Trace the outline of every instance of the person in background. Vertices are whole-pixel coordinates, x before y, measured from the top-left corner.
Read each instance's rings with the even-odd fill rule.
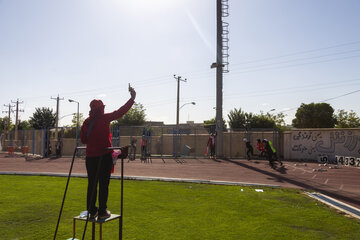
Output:
[[[112,121],[120,118],[127,113],[134,103],[136,93],[134,89],[129,86],[129,90],[131,97],[124,105],[114,112],[108,113],[104,113],[105,106],[101,100],[91,100],[89,116],[84,122],[81,128],[81,142],[86,145],[86,168],[88,177],[87,198],[87,208],[90,219],[97,217],[100,219],[105,219],[111,216],[111,212],[107,209],[108,191],[110,180],[111,171],[113,163],[112,156],[112,150],[104,150],[112,145],[111,141],[110,124]],[[99,208],[96,207],[97,189],[99,183],[99,196],[98,194]]]
[[[216,138],[216,133],[211,133],[208,140],[207,145],[208,148],[209,146],[210,150],[210,157],[211,159],[215,159],[215,155],[216,141],[215,142]]]
[[[58,158],[62,156],[62,151],[63,143],[61,139],[60,138],[59,136],[55,146],[56,150],[56,157]]]
[[[283,165],[282,161],[279,160],[277,156],[276,149],[273,147],[272,142],[266,139],[263,140],[263,141],[265,148],[265,149],[269,163],[271,167],[274,167],[274,162],[276,161],[280,162],[281,167]]]
[[[146,161],[147,157],[147,136],[145,135],[142,136],[141,145],[141,159],[142,161]]]
[[[264,148],[264,144],[262,143],[261,139],[257,139],[257,147],[256,147],[260,152],[259,156],[262,157],[264,157],[266,153]]]
[[[133,138],[132,138],[130,143],[130,147],[129,160],[132,161],[136,159],[136,147],[137,139]]]
[[[250,152],[252,156],[254,156],[253,149],[253,148],[250,142],[247,138],[245,138],[242,140],[246,143],[245,144],[247,150],[246,155],[247,153],[247,159],[250,160]]]

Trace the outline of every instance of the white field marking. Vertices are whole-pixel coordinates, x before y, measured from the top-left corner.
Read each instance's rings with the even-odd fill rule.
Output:
[[[313,175],[312,179],[313,179],[318,175],[314,174],[316,175]]]
[[[291,167],[294,169],[291,171],[296,171],[298,169],[303,171],[303,173],[314,173],[311,171],[305,170],[304,168],[296,167],[292,165],[286,164],[283,165],[287,167]]]
[[[309,196],[313,198],[318,200],[319,201],[331,206],[341,211],[345,212],[350,215],[358,219],[360,219],[359,215],[352,212],[348,211],[343,208],[330,203],[327,201],[319,198],[319,197],[312,195],[316,193],[305,193]],[[327,196],[323,194],[317,193],[315,194],[321,195],[331,200],[349,208],[354,210],[358,212],[360,210],[354,207],[337,200],[328,196]]]
[[[327,178],[324,184],[327,184],[329,179]]]

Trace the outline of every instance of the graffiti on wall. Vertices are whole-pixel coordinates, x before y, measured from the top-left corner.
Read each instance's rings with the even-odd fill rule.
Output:
[[[325,131],[293,131],[291,138],[292,143],[291,150],[295,155],[301,155],[302,158],[315,158],[320,155],[326,154],[330,156],[335,156],[336,154],[356,156],[360,157],[360,147],[358,146],[360,141],[360,131],[355,132],[351,130],[339,130],[329,131],[323,130]]]

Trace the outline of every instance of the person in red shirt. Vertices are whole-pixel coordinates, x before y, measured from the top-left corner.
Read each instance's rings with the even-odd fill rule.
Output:
[[[108,150],[104,151],[105,148],[112,147],[111,140],[110,123],[114,120],[121,118],[133,106],[136,95],[135,90],[129,86],[129,89],[131,97],[124,105],[117,110],[111,113],[104,113],[105,106],[101,100],[91,100],[89,116],[84,122],[81,128],[81,142],[86,145],[86,166],[88,178],[87,199],[87,208],[90,214],[90,218],[94,218],[98,216],[99,219],[104,219],[110,217],[111,213],[107,210],[108,190],[112,166],[112,150]],[[98,198],[99,202],[99,208],[96,207],[97,189],[99,183],[99,194]],[[97,171],[98,173],[98,179],[96,179]],[[98,165],[101,168],[98,170]]]
[[[257,148],[259,152],[260,150],[260,155],[259,155],[260,157],[264,157],[266,152],[265,151],[264,145],[259,138],[258,140],[257,138]]]
[[[215,154],[216,142],[215,138],[216,140],[216,132],[215,134],[213,133],[212,132],[209,138],[207,143],[207,147],[210,147],[210,157],[211,159],[215,159]]]

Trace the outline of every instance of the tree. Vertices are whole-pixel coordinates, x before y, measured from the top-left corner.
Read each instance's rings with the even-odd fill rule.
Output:
[[[285,119],[284,121],[285,116],[284,113],[279,113],[275,115],[270,115],[270,116],[274,121],[277,128],[281,129],[285,129]],[[267,114],[269,114],[268,112]]]
[[[116,124],[120,126],[140,126],[145,124],[145,119],[146,117],[145,110],[142,104],[138,103],[135,103],[129,111],[121,118],[116,121]]]
[[[205,120],[203,123],[204,128],[208,129],[209,132],[215,132],[216,128],[216,119],[215,117],[209,120]],[[223,118],[223,131],[226,131],[227,127],[226,122]]]
[[[360,126],[360,119],[354,111],[352,110],[349,112],[346,111],[342,109],[340,111],[339,109],[337,113],[335,116],[337,121],[336,128],[359,128]]]
[[[71,127],[76,127],[77,125],[77,114],[75,114],[72,119],[72,122]],[[79,127],[81,127],[81,126],[85,119],[84,120],[83,113],[79,113]]]
[[[27,130],[31,129],[31,125],[30,125],[29,121],[24,120],[24,121],[19,120],[18,125],[18,130]]]
[[[30,117],[30,125],[35,129],[41,129],[50,128],[55,126],[56,119],[56,115],[57,114],[53,113],[52,109],[42,107],[44,108],[36,108],[35,112],[34,112],[32,117]]]
[[[64,138],[76,138],[76,134],[77,118],[77,114],[74,114],[72,120],[71,119],[72,124],[71,125],[67,125],[65,126],[66,128],[63,135]],[[82,124],[84,121],[83,113],[79,113],[79,130],[78,130],[80,133],[80,129],[82,125]]]
[[[0,131],[3,130],[8,130],[9,128],[8,123],[9,125],[9,118],[7,117],[3,117],[5,118],[0,118]],[[10,120],[10,129],[12,128],[12,124]]]
[[[306,104],[302,103],[298,109],[295,115],[296,117],[293,121],[293,126],[299,128],[334,128],[336,121],[334,114],[334,109],[327,103],[314,103]]]
[[[249,124],[247,125],[251,128],[275,128],[276,126],[275,120],[272,118],[270,114],[263,115],[262,113],[258,115],[253,115],[251,119],[249,119]]]
[[[246,113],[240,108],[238,109],[234,108],[234,110],[231,110],[228,115],[230,128],[234,130],[235,129],[240,129],[247,128],[251,119],[253,116],[253,114],[251,113]]]

